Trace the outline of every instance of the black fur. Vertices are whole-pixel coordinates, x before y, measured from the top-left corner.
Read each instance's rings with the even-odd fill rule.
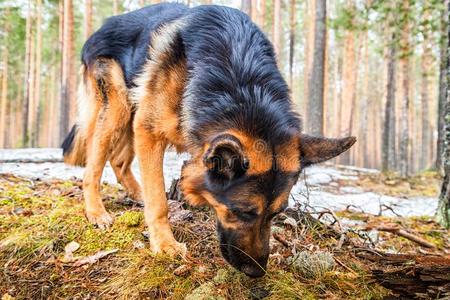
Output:
[[[73,145],[74,139],[77,133],[78,129],[77,125],[73,125],[75,126],[72,126],[71,130],[67,136],[64,140],[61,146],[61,147],[63,150],[63,156],[69,155],[73,148]]]
[[[220,131],[229,128],[238,128],[264,140],[271,146],[278,144],[300,131],[300,121],[290,102],[288,88],[277,67],[274,51],[269,41],[248,16],[236,9],[214,5],[200,6],[190,9],[183,4],[165,3],[146,7],[126,14],[109,18],[101,28],[90,37],[83,47],[82,60],[85,65],[91,66],[98,57],[112,58],[118,61],[123,69],[127,86],[133,86],[133,79],[138,75],[148,56],[148,48],[151,41],[151,34],[166,23],[184,17],[186,22],[177,39],[181,47],[174,47],[173,57],[186,57],[189,72],[188,85],[186,89],[182,113],[189,114],[189,124],[183,124],[193,143],[200,145],[204,143],[204,128]],[[180,50],[186,52],[181,55]]]

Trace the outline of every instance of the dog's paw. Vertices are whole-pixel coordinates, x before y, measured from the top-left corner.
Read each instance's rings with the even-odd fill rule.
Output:
[[[114,220],[113,218],[108,212],[104,211],[99,213],[100,212],[90,212],[86,211],[86,216],[90,223],[98,227],[98,228],[103,230],[106,229],[113,224]]]
[[[154,254],[166,254],[172,257],[180,256],[184,258],[187,253],[187,248],[185,243],[180,243],[174,240],[173,241],[155,242],[151,242],[151,249]]]

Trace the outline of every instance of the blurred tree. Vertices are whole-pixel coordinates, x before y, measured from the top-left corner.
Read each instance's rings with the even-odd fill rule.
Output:
[[[85,0],[85,6],[84,25],[84,40],[87,40],[92,33],[92,0]],[[141,3],[140,5],[142,6],[145,4]]]
[[[315,0],[315,25],[313,55],[313,63],[311,73],[309,78],[308,91],[309,89],[308,98],[309,103],[308,106],[308,132],[314,135],[323,136],[324,112],[324,91],[325,69],[326,30],[326,0]]]
[[[272,40],[273,46],[278,59],[279,59],[280,51],[281,43],[280,45],[281,31],[281,0],[273,0],[273,21]]]
[[[75,103],[75,98],[76,72],[74,66],[74,30],[73,26],[74,22],[73,17],[73,5],[72,0],[63,0],[63,21],[62,57],[61,84],[61,94],[60,117],[60,124],[59,141],[62,142],[69,131],[69,127],[72,107]]]
[[[444,180],[442,186],[438,207],[437,214],[437,219],[440,224],[447,228],[450,228],[450,88],[450,61],[449,52],[447,52],[446,80],[447,83],[446,92],[445,114],[444,121],[445,127],[444,150]],[[450,47],[450,28],[447,23],[447,47]],[[450,11],[450,4],[447,4],[448,10],[446,11]]]
[[[446,95],[447,87],[446,74],[448,59],[448,50],[447,48],[448,38],[447,34],[448,30],[448,16],[449,12],[447,8],[449,3],[449,0],[444,0],[444,5],[441,9],[440,24],[440,33],[439,46],[440,50],[439,79],[438,109],[438,113],[437,124],[438,131],[436,161],[436,170],[442,170],[443,166],[443,161],[445,133],[445,122],[444,117],[445,111]]]

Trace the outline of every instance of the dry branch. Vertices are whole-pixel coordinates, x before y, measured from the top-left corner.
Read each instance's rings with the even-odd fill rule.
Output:
[[[390,227],[392,226],[385,226],[381,227],[378,227],[374,228],[380,231],[389,232],[405,238],[427,248],[436,249],[435,245],[420,237],[406,231],[396,226]]]

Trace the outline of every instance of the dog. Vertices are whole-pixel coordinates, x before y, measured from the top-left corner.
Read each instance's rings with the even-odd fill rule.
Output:
[[[209,205],[217,214],[217,229],[222,255],[232,266],[252,277],[264,276],[267,267],[271,219],[287,207],[290,190],[297,181],[301,169],[328,160],[348,150],[357,140],[353,137],[334,139],[309,136],[301,132],[301,121],[292,104],[288,88],[277,66],[275,54],[271,43],[246,14],[231,8],[211,5],[192,8],[179,4],[164,3],[150,6],[131,12],[109,18],[86,42],[82,50],[81,82],[78,99],[78,119],[62,145],[65,163],[85,167],[83,189],[86,216],[92,224],[104,229],[113,223],[113,217],[105,210],[100,193],[100,182],[105,163],[109,160],[118,180],[133,198],[144,202],[144,213],[150,236],[150,245],[153,252],[174,255],[186,253],[186,245],[175,240],[168,221],[168,211],[163,174],[163,159],[166,148],[172,146],[179,152],[188,152],[191,158],[182,169],[180,186],[185,199],[193,206]],[[129,167],[137,155],[142,181],[142,190]]]

